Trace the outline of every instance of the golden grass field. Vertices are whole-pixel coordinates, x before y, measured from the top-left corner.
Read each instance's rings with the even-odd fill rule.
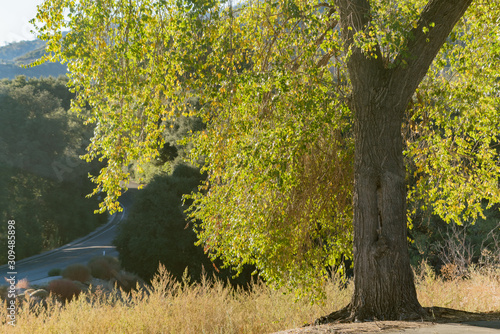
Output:
[[[133,293],[128,302],[118,301],[114,297],[90,296],[82,296],[63,307],[56,303],[49,303],[48,310],[43,310],[37,315],[33,312],[19,310],[16,316],[16,327],[3,323],[1,332],[10,333],[175,333],[270,333],[290,328],[299,327],[348,304],[353,287],[341,288],[338,280],[333,279],[326,292],[326,299],[323,305],[319,304],[312,305],[308,300],[296,300],[294,295],[270,289],[263,284],[255,284],[247,291],[231,289],[220,282],[205,281],[195,284],[184,284],[173,281],[163,267],[159,272],[150,294]],[[476,312],[500,312],[500,269],[472,270],[468,278],[444,280],[433,273],[427,265],[415,270],[418,296],[422,306],[438,306]],[[6,319],[6,310],[2,307],[2,319]]]

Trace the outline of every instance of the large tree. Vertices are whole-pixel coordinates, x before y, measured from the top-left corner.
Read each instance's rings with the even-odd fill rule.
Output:
[[[379,319],[389,318],[394,319],[419,316],[421,307],[417,299],[407,248],[405,165],[403,155],[402,125],[405,111],[416,89],[424,77],[438,52],[458,20],[462,17],[472,1],[431,1],[424,7],[405,47],[395,58],[393,68],[387,67],[379,45],[375,43],[369,55],[359,46],[355,44],[355,33],[367,30],[373,20],[369,1],[339,1],[335,2],[339,9],[344,46],[352,54],[347,61],[352,87],[352,100],[350,106],[354,116],[355,155],[353,208],[354,212],[354,294],[350,305],[352,313],[361,320],[375,317]]]
[[[500,172],[495,131],[499,128],[498,104],[499,18],[500,8],[498,3],[468,0],[344,1],[321,3],[302,1],[247,1],[234,11],[230,4],[213,1],[94,1],[48,0],[38,8],[40,38],[49,40],[47,59],[68,61],[72,85],[78,94],[72,109],[93,107],[93,114],[87,119],[97,125],[87,158],[105,157],[109,164],[93,180],[109,194],[101,209],[118,210],[117,197],[121,194],[120,181],[130,177],[123,166],[156,156],[166,119],[190,110],[184,101],[193,96],[199,97],[201,108],[196,112],[207,124],[207,129],[193,135],[193,157],[203,163],[209,179],[195,196],[191,216],[202,221],[197,227],[198,236],[209,253],[238,269],[245,263],[255,264],[269,284],[296,286],[306,283],[320,288],[329,265],[341,270],[341,257],[354,258],[354,294],[351,302],[341,314],[351,319],[397,319],[418,317],[424,313],[417,299],[408,256],[406,230],[413,209],[407,210],[407,188],[415,205],[420,200],[448,221],[475,220],[483,211],[482,202],[491,205],[500,201],[498,182]],[[64,37],[61,31],[71,29]]]

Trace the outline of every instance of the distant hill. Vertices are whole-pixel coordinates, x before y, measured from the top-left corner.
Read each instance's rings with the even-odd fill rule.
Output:
[[[39,49],[45,47],[45,42],[41,40],[37,39],[32,41],[24,41],[11,43],[5,46],[0,47],[0,60],[13,61],[17,57],[21,56],[34,50]]]
[[[23,75],[29,78],[50,77],[48,76],[57,77],[62,75],[66,75],[67,71],[67,67],[59,63],[47,63],[37,66],[29,68],[22,68],[21,66],[14,64],[0,64],[0,79],[14,79],[16,76]]]
[[[41,57],[46,53],[45,50],[45,45],[43,45],[43,46],[34,50],[28,52],[15,58],[14,57],[14,62],[20,64],[29,64],[33,62]]]
[[[45,42],[38,39],[31,41],[24,41],[12,43],[9,44],[0,48],[0,79],[13,79],[19,75],[23,75],[27,77],[46,77],[50,76],[57,77],[61,75],[64,75],[68,72],[66,66],[59,63],[47,63],[37,66],[29,68],[23,68],[21,65],[29,64],[42,56],[45,52]]]

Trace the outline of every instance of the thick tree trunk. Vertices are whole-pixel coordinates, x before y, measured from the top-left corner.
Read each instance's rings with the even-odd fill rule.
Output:
[[[388,80],[378,80],[382,75],[375,75],[373,82],[368,76],[355,92],[355,98],[352,106],[355,111],[355,135],[356,141],[354,195],[354,283],[355,289],[350,308],[352,318],[357,320],[414,318],[421,314],[422,309],[417,299],[413,278],[413,273],[410,266],[407,243],[405,167],[403,161],[403,149],[401,131],[404,104],[396,100]]]
[[[340,319],[349,320],[391,320],[415,318],[425,314],[417,299],[412,270],[410,266],[407,243],[405,167],[403,161],[403,147],[401,131],[403,115],[409,101],[450,32],[473,0],[430,0],[422,10],[416,27],[410,32],[407,46],[397,58],[393,69],[387,69],[379,46],[373,47],[371,55],[366,55],[354,42],[354,33],[366,30],[370,23],[372,14],[369,0],[334,0],[339,13],[345,52],[350,54],[347,64],[353,90],[350,106],[355,117],[355,139],[356,143],[354,193],[354,294],[349,306],[316,321],[322,323]]]

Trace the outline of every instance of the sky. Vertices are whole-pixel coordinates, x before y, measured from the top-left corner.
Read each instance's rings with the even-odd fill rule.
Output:
[[[37,6],[43,2],[43,0],[0,0],[0,46],[2,46],[14,42],[25,40],[32,40],[37,37],[30,32],[34,27],[28,22],[36,15]]]

